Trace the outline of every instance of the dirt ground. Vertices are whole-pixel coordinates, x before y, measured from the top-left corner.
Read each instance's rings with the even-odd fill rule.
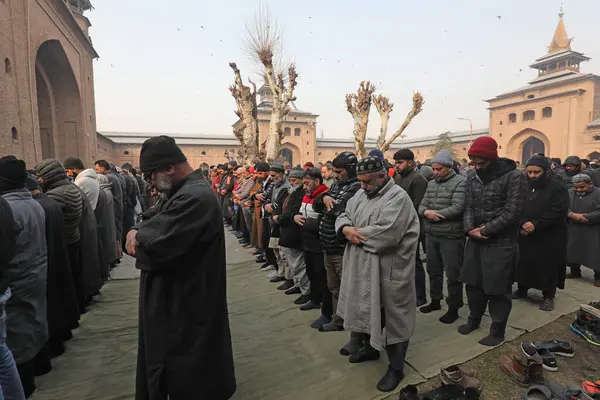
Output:
[[[520,396],[525,390],[512,381],[500,368],[498,362],[500,355],[509,353],[513,351],[517,351],[521,341],[531,340],[533,341],[555,339],[570,341],[576,354],[571,358],[557,357],[559,368],[558,372],[551,372],[544,370],[545,377],[563,384],[574,383],[580,384],[587,380],[595,381],[600,379],[600,348],[588,343],[569,329],[569,325],[574,318],[574,314],[564,316],[549,324],[530,333],[526,334],[511,342],[506,343],[465,363],[477,371],[477,378],[482,381],[483,385],[482,399],[489,400],[497,400],[520,399]],[[417,386],[421,392],[427,391],[440,385],[441,381],[437,376]],[[398,399],[396,394],[387,398],[387,400]]]

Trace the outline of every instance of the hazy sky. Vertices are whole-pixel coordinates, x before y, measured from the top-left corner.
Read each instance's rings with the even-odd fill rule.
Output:
[[[328,137],[351,137],[352,118],[345,108],[344,94],[355,91],[361,80],[369,80],[396,105],[390,121],[390,132],[398,128],[410,107],[413,90],[421,90],[426,102],[423,111],[404,133],[412,137],[434,135],[449,130],[468,130],[468,123],[456,117],[472,118],[475,129],[488,127],[487,99],[524,85],[537,74],[527,66],[545,53],[557,23],[560,0],[429,0],[425,1],[387,0],[307,0],[301,1],[273,0],[269,4],[272,13],[284,28],[284,54],[296,62],[300,76],[296,104],[300,109],[319,114],[318,133]],[[235,119],[235,103],[227,89],[234,77],[227,62],[236,61],[245,77],[256,70],[243,51],[244,22],[253,15],[259,3],[253,0],[204,1],[124,0],[95,0],[95,9],[86,14],[92,23],[91,36],[100,57],[95,63],[95,87],[98,130],[203,134],[229,134]],[[600,43],[597,38],[597,17],[600,13],[600,0],[564,0],[565,22],[569,36],[575,38],[571,47],[593,58],[582,66],[582,71],[600,73]],[[375,136],[379,129],[379,117],[373,105],[368,136]]]

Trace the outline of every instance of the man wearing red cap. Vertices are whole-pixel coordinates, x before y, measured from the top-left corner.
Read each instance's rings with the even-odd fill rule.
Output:
[[[507,322],[512,306],[511,295],[514,271],[518,258],[518,241],[521,200],[520,191],[523,177],[513,160],[498,157],[496,141],[490,137],[480,137],[473,142],[467,153],[474,168],[467,173],[466,202],[464,217],[464,226],[468,239],[465,246],[464,258],[460,280],[465,283],[470,313],[468,322],[457,329],[462,334],[469,334],[479,327],[483,315],[488,306],[492,322],[488,336],[478,342],[483,345],[496,346],[503,342]]]

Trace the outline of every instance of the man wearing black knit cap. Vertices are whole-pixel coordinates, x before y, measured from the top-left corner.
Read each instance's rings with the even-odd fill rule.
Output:
[[[519,250],[519,259],[515,273],[515,279],[518,283],[518,290],[513,293],[513,298],[526,297],[529,288],[541,289],[544,299],[539,308],[543,311],[552,311],[557,287],[564,289],[566,264],[567,244],[567,215],[569,207],[569,197],[567,189],[561,181],[553,178],[549,173],[550,163],[546,156],[534,155],[527,162],[526,166],[527,182],[522,188],[522,212],[520,221]]]
[[[416,210],[418,209],[426,191],[428,182],[416,169],[416,165],[414,159],[414,153],[409,149],[405,148],[397,151],[394,155],[394,159],[397,173],[393,180],[408,194]],[[415,276],[417,299],[417,307],[427,304],[426,285],[426,278],[425,271],[420,256],[420,251],[416,252]],[[425,224],[421,223],[421,242],[425,236],[424,225]]]
[[[229,399],[236,389],[226,295],[225,249],[221,207],[199,169],[194,171],[172,137],[158,136],[144,142],[140,155],[140,166],[146,180],[167,198],[158,207],[156,214],[140,223],[127,233],[126,247],[129,254],[136,257],[136,267],[141,270],[140,287],[139,331],[136,400],[159,399],[169,398],[186,400],[198,399],[198,389],[206,399]]]

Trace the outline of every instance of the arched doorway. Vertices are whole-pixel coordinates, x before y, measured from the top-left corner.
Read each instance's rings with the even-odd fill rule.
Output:
[[[35,64],[37,101],[42,158],[54,157],[61,161],[70,156],[76,156],[88,160],[88,140],[83,134],[83,119],[80,92],[72,68],[61,44],[58,40],[50,40],[43,43],[38,49]]]
[[[292,167],[293,164],[293,154],[291,150],[290,149],[283,148],[280,152],[281,156],[287,160]]]
[[[200,169],[203,171],[208,171],[210,168],[208,164],[204,162],[200,165]]]
[[[522,159],[521,161],[524,166],[531,156],[537,153],[545,153],[545,148],[544,144],[541,140],[537,138],[532,136],[523,142],[522,153]]]

